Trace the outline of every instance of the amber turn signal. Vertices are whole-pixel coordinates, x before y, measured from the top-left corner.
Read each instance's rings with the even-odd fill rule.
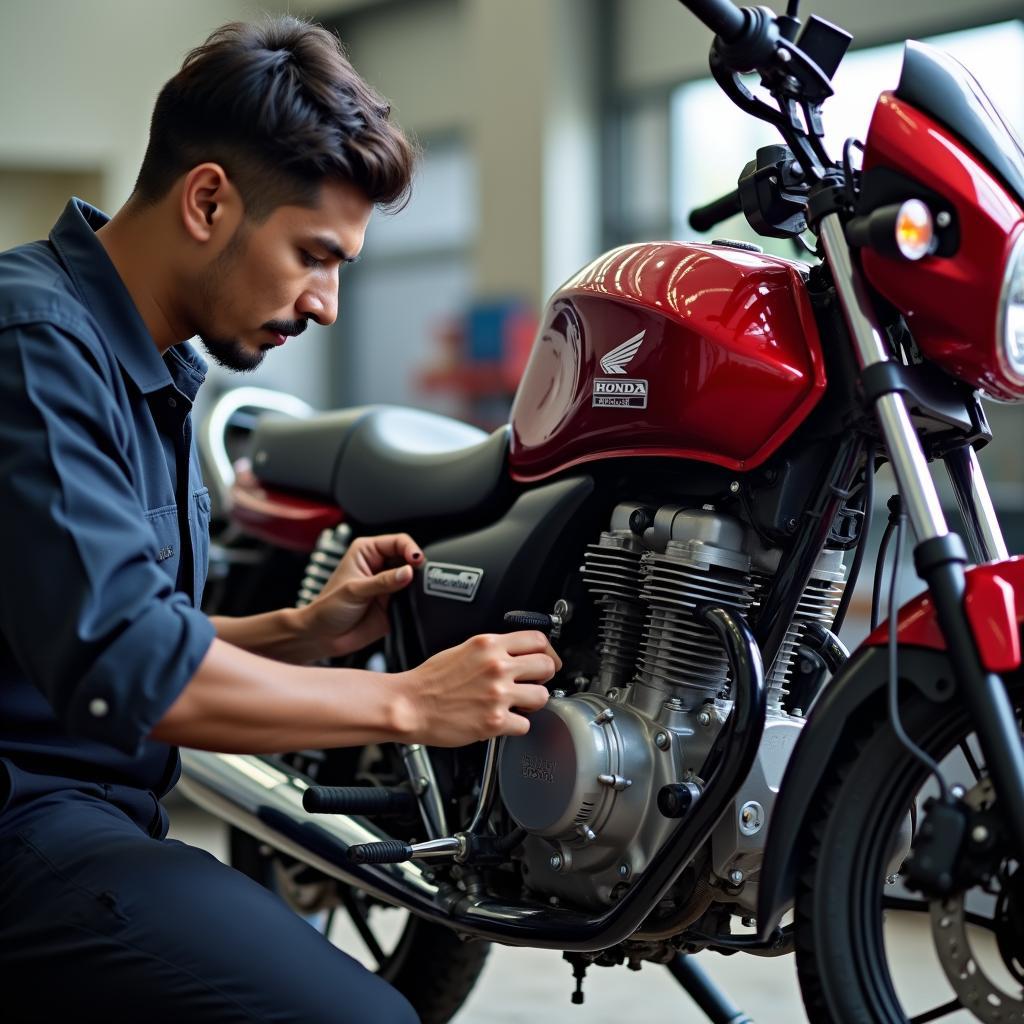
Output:
[[[904,258],[913,261],[920,260],[932,251],[935,238],[935,226],[931,211],[925,203],[917,199],[910,199],[901,204],[896,215],[895,228],[895,239],[897,247]]]

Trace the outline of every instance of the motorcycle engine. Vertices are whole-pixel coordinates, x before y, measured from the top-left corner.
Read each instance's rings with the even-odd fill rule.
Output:
[[[719,601],[752,616],[779,564],[780,550],[769,548],[736,518],[707,508],[662,507],[653,515],[632,503],[616,507],[608,531],[586,550],[581,574],[599,610],[600,670],[569,697],[556,690],[545,708],[532,715],[529,734],[504,740],[499,758],[500,793],[510,816],[527,831],[522,864],[526,882],[533,891],[591,908],[605,908],[641,873],[678,823],[659,813],[658,791],[672,782],[703,782],[700,772],[732,706],[727,656],[714,632],[695,617],[699,606]],[[843,591],[842,551],[825,551],[816,567],[780,652],[768,674],[769,710],[757,762],[713,834],[710,855],[712,883],[727,886],[730,898],[753,910],[756,902],[756,878],[771,810],[790,754],[803,724],[801,716],[787,713],[782,703],[805,625],[814,619],[830,626]]]

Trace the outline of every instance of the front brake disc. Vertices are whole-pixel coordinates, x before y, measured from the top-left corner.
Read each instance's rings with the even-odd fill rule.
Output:
[[[962,1005],[986,1024],[1024,1024],[1024,998],[1006,993],[988,977],[971,948],[967,927],[963,892],[930,902],[930,914],[933,938],[938,956],[946,976]],[[991,805],[995,793],[989,779],[983,779],[965,795],[964,802],[976,810]]]

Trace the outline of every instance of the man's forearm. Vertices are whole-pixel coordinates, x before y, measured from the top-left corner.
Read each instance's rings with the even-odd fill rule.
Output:
[[[212,616],[211,620],[220,639],[233,646],[264,657],[294,664],[308,664],[318,659],[321,655],[310,643],[308,630],[303,627],[301,610],[294,608],[287,608],[255,615],[242,617]]]
[[[399,676],[356,670],[291,666],[264,658],[215,639],[194,677],[152,732],[153,738],[170,744],[231,753],[273,753],[306,748],[328,748],[407,739],[413,724],[411,710],[402,693]]]

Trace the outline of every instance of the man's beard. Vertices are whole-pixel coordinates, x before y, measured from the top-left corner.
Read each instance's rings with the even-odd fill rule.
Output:
[[[229,370],[242,373],[256,370],[262,363],[268,350],[273,346],[269,345],[257,352],[252,352],[235,339],[216,339],[200,334],[199,338],[205,350],[216,363]]]

